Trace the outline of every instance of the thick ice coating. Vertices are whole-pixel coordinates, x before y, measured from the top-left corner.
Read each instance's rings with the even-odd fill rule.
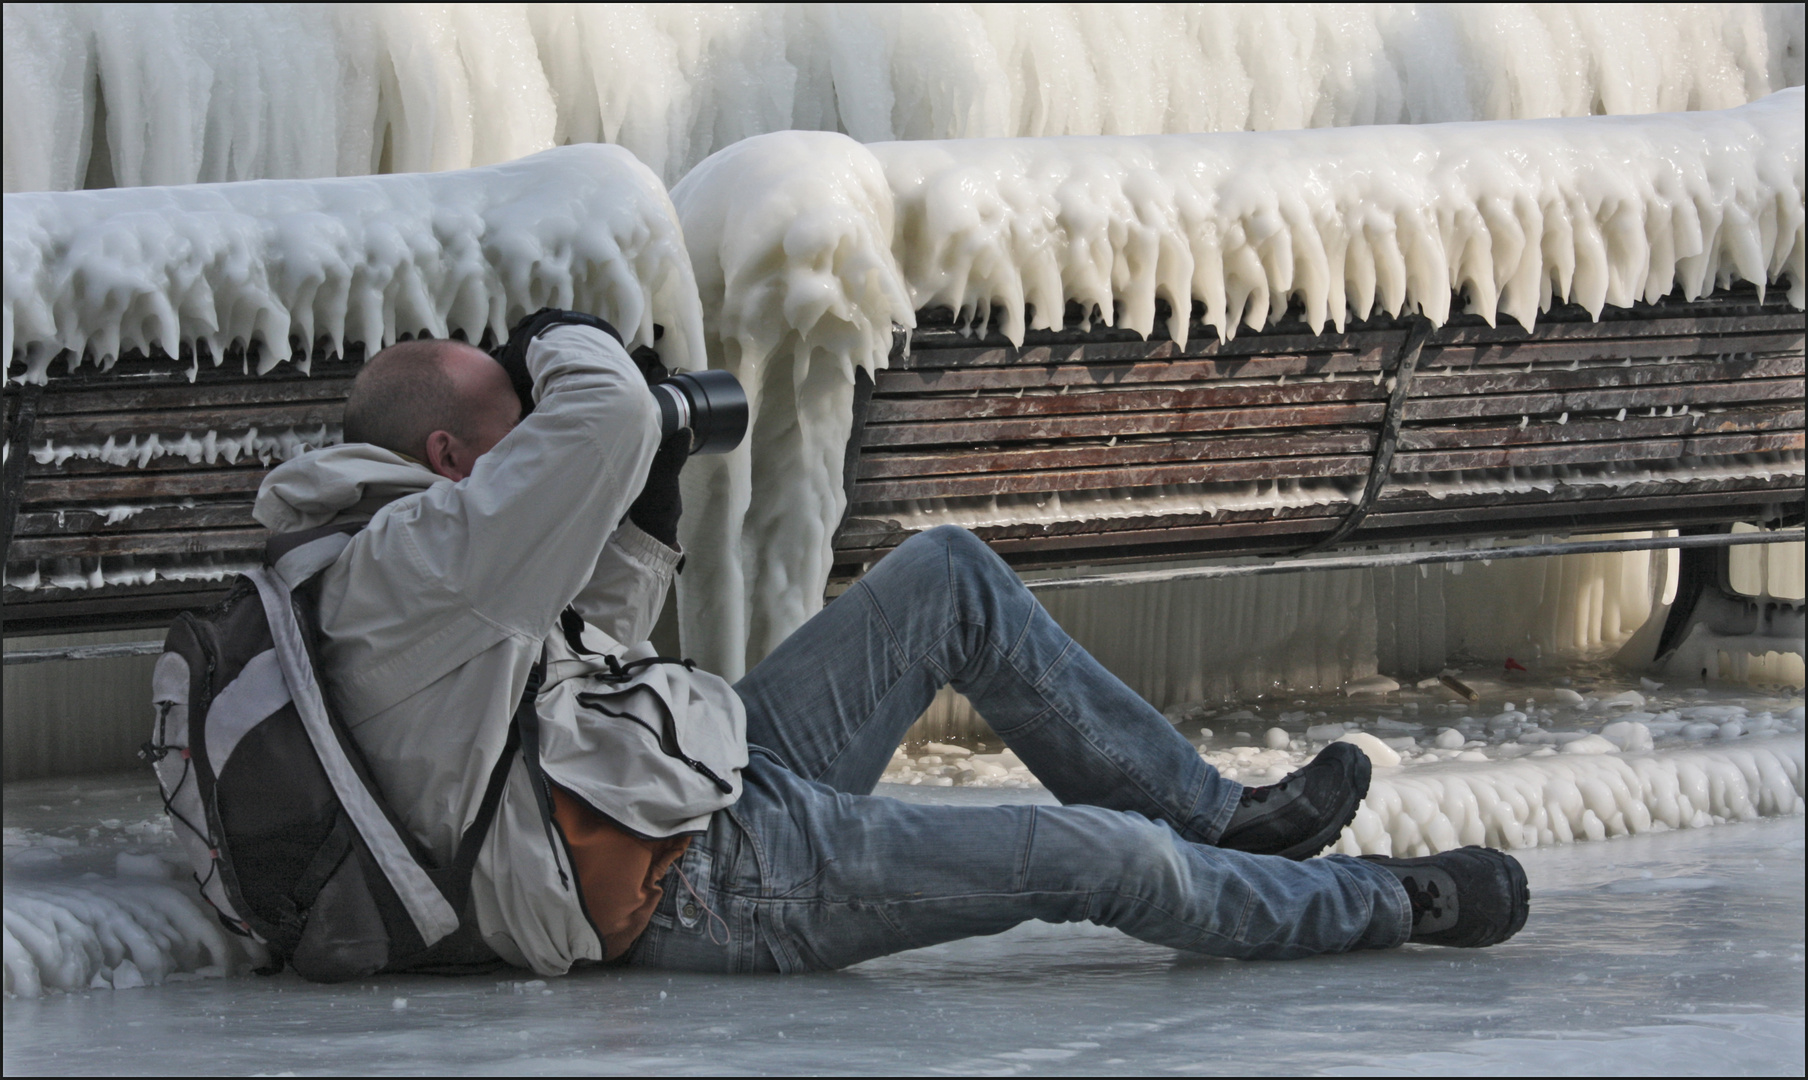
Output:
[[[892,258],[892,195],[872,154],[848,137],[820,132],[783,132],[744,141],[704,162],[673,190],[703,304],[710,366],[731,370],[742,380],[750,400],[750,438],[731,456],[694,458],[684,473],[686,513],[679,528],[690,561],[679,583],[680,628],[686,654],[731,678],[737,677],[817,610],[832,559],[831,536],[845,505],[842,472],[856,369],[884,367],[895,325],[915,322],[908,292]]]
[[[1800,737],[1781,736],[1734,748],[1667,751],[1653,754],[1575,753],[1546,758],[1471,765],[1462,762],[1399,773],[1381,770],[1351,825],[1333,849],[1348,854],[1426,855],[1471,843],[1513,849],[1736,821],[1802,813],[1804,744]]]
[[[672,183],[710,153],[747,136],[783,129],[841,130],[863,141],[1261,129],[1724,108],[1803,81],[1801,4],[1677,5],[1154,5],[188,4],[169,9],[143,5],[16,4],[5,7],[5,191],[438,170],[489,164],[568,142],[618,142]]]
[[[227,936],[209,910],[172,885],[155,881],[106,881],[7,884],[5,894],[5,993],[10,997],[37,997],[46,990],[77,991],[98,988],[122,989],[160,984],[173,977],[219,977],[236,973],[244,961],[244,949]]]
[[[502,340],[515,320],[543,306],[571,307],[604,315],[636,344],[653,344],[656,323],[666,331],[658,346],[669,365],[699,367],[703,357],[697,295],[675,214],[658,178],[619,146],[585,145],[552,150],[510,163],[460,172],[310,181],[274,181],[4,196],[4,345],[9,377],[44,381],[49,363],[67,349],[72,366],[87,359],[107,367],[126,351],[205,343],[217,363],[229,345],[261,342],[266,368],[322,340],[335,354],[354,341],[374,349],[405,334],[481,338],[487,328]]]
[[[685,593],[738,594],[685,601],[686,648],[724,672],[741,672],[815,611],[830,561],[830,535],[845,506],[841,478],[854,368],[884,364],[890,324],[912,326],[914,310],[942,304],[982,323],[996,315],[1008,337],[1057,323],[1068,300],[1144,334],[1154,332],[1158,299],[1181,312],[1203,303],[1206,322],[1227,338],[1241,326],[1260,328],[1296,303],[1315,327],[1342,327],[1347,317],[1418,310],[1441,324],[1459,303],[1493,322],[1504,315],[1529,327],[1552,302],[1576,302],[1595,312],[1677,292],[1691,298],[1736,281],[1784,285],[1797,308],[1804,304],[1803,93],[1799,87],[1724,112],[1206,135],[904,142],[865,146],[828,134],[782,133],[746,140],[709,159],[674,189],[706,311],[722,313],[707,329],[711,359],[753,381],[795,387],[757,412],[747,463],[722,462],[707,486],[698,478],[686,523],[704,569]]]
[[[1184,313],[1201,301],[1207,323],[1228,339],[1242,324],[1258,330],[1296,302],[1310,325],[1342,327],[1346,317],[1417,310],[1442,324],[1455,297],[1492,324],[1502,314],[1528,327],[1555,298],[1594,312],[1680,292],[1691,299],[1737,279],[1763,286],[1786,276],[1792,303],[1803,306],[1803,96],[1797,88],[1720,113],[1160,137],[890,143],[873,146],[896,198],[894,250],[916,307],[947,306],[985,321],[996,305],[1007,337],[1022,341],[1025,305],[1034,310],[1030,328],[1058,327],[1068,300],[1146,335],[1154,329],[1157,299]],[[1186,325],[1174,319],[1168,331],[1184,344]]]

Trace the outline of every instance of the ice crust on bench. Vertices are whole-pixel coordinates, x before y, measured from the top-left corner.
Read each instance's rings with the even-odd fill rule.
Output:
[[[1802,90],[1791,88],[1747,106],[1716,112],[1193,136],[901,143],[873,146],[895,198],[894,252],[916,308],[949,307],[986,323],[996,305],[1004,335],[1021,343],[1026,303],[1035,309],[1031,329],[1057,328],[1069,300],[1142,334],[1153,332],[1158,298],[1182,313],[1203,302],[1205,323],[1229,339],[1241,325],[1259,330],[1297,302],[1309,327],[1342,329],[1346,316],[1418,311],[1441,325],[1457,295],[1492,325],[1503,315],[1529,328],[1555,298],[1598,313],[1679,292],[1689,300],[1736,281],[1788,281],[1791,303],[1804,306]],[[1173,318],[1167,330],[1184,345],[1186,322]]]
[[[1027,328],[1057,326],[1069,301],[1143,335],[1156,331],[1157,300],[1185,313],[1197,300],[1220,337],[1264,326],[1295,304],[1315,329],[1341,329],[1347,317],[1418,312],[1441,325],[1461,303],[1493,323],[1504,317],[1529,326],[1554,302],[1578,303],[1593,313],[1675,294],[1693,298],[1739,281],[1785,290],[1794,307],[1804,306],[1803,92],[1797,87],[1723,112],[1198,135],[902,142],[863,146],[842,135],[788,131],[745,140],[704,161],[672,190],[698,277],[712,365],[734,370],[760,399],[747,449],[689,470],[685,541],[693,552],[680,600],[686,650],[732,676],[760,658],[814,612],[832,559],[831,535],[845,507],[842,470],[855,370],[884,367],[894,326],[913,327],[915,310],[943,305],[1020,343]],[[1183,339],[1186,321],[1172,319],[1167,332]]]
[[[86,358],[107,368],[125,352],[158,348],[170,354],[203,342],[216,364],[233,345],[260,344],[262,370],[320,343],[335,355],[354,342],[373,350],[405,334],[505,339],[513,321],[546,305],[600,313],[620,328],[632,346],[654,344],[656,323],[666,330],[658,345],[669,366],[702,366],[697,295],[674,212],[659,179],[621,147],[592,144],[551,150],[502,165],[451,173],[5,195],[4,345],[9,377],[43,382],[51,362],[67,349],[72,367]]]

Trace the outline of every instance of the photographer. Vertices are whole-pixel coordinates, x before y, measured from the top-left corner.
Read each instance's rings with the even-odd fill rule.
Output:
[[[278,533],[369,519],[322,581],[319,612],[328,689],[403,824],[439,859],[449,859],[509,738],[510,718],[529,686],[537,727],[523,741],[472,882],[472,907],[485,944],[504,960],[552,975],[586,960],[717,971],[823,969],[1036,920],[1098,922],[1173,948],[1248,958],[1286,958],[1408,941],[1484,946],[1509,937],[1525,920],[1524,876],[1508,855],[1473,848],[1420,860],[1308,858],[1336,839],[1367,789],[1367,758],[1340,743],[1279,784],[1251,790],[1221,778],[1168,722],[1071,641],[989,549],[964,531],[942,527],[911,538],[735,684],[654,653],[647,639],[677,567],[678,478],[693,432],[661,438],[662,403],[612,330],[589,316],[544,311],[518,326],[498,360],[456,341],[403,342],[372,357],[347,400],[346,442],[275,468],[259,493],[257,518]],[[946,682],[960,688],[1063,806],[915,806],[870,796],[902,734]]]

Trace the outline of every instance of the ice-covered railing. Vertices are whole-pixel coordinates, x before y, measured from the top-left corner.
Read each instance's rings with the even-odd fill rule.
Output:
[[[1259,329],[1295,304],[1313,328],[1343,327],[1346,317],[1419,312],[1441,325],[1459,304],[1493,322],[1504,316],[1529,327],[1555,301],[1595,311],[1678,293],[1689,299],[1738,281],[1785,289],[1796,308],[1804,306],[1803,93],[1798,87],[1724,112],[1207,135],[903,142],[865,146],[825,133],[781,133],[745,140],[704,162],[673,190],[702,295],[711,360],[762,389],[747,453],[693,471],[686,535],[695,553],[681,603],[687,650],[727,673],[756,661],[815,610],[831,559],[830,536],[845,506],[842,470],[855,368],[883,365],[892,325],[913,326],[915,310],[945,305],[1020,342],[1026,328],[1057,326],[1070,301],[1144,335],[1154,332],[1159,301],[1182,313],[1201,303],[1206,324],[1227,338],[1241,325]],[[1184,339],[1185,319],[1167,328]]]
[[[502,165],[457,172],[325,180],[264,181],[162,188],[5,195],[4,235],[4,342],[8,377],[42,382],[58,354],[109,366],[124,352],[204,345],[217,364],[229,347],[258,343],[265,368],[322,344],[334,355],[355,342],[373,350],[405,334],[505,338],[512,322],[542,306],[571,307],[605,316],[637,345],[653,345],[656,324],[666,331],[658,346],[673,367],[701,366],[703,356],[697,296],[676,216],[658,177],[619,146],[587,145],[556,149]]]
[[[1733,106],[1803,80],[1803,20],[1801,4],[1675,5],[1094,5],[186,4],[173,8],[139,5],[18,4],[5,7],[6,191],[424,171],[490,164],[569,142],[606,141],[626,146],[670,183],[710,153],[747,136],[790,128],[844,131],[861,140],[1220,131],[1669,111]]]

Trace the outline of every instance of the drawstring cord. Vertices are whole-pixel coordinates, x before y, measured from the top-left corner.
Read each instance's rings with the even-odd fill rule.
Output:
[[[705,924],[710,943],[724,947],[731,939],[730,931],[725,919],[718,915],[703,899],[684,873],[681,866],[674,864],[674,869],[695,903],[700,907],[710,921]],[[722,926],[722,939],[717,941],[715,926],[719,922]]]

